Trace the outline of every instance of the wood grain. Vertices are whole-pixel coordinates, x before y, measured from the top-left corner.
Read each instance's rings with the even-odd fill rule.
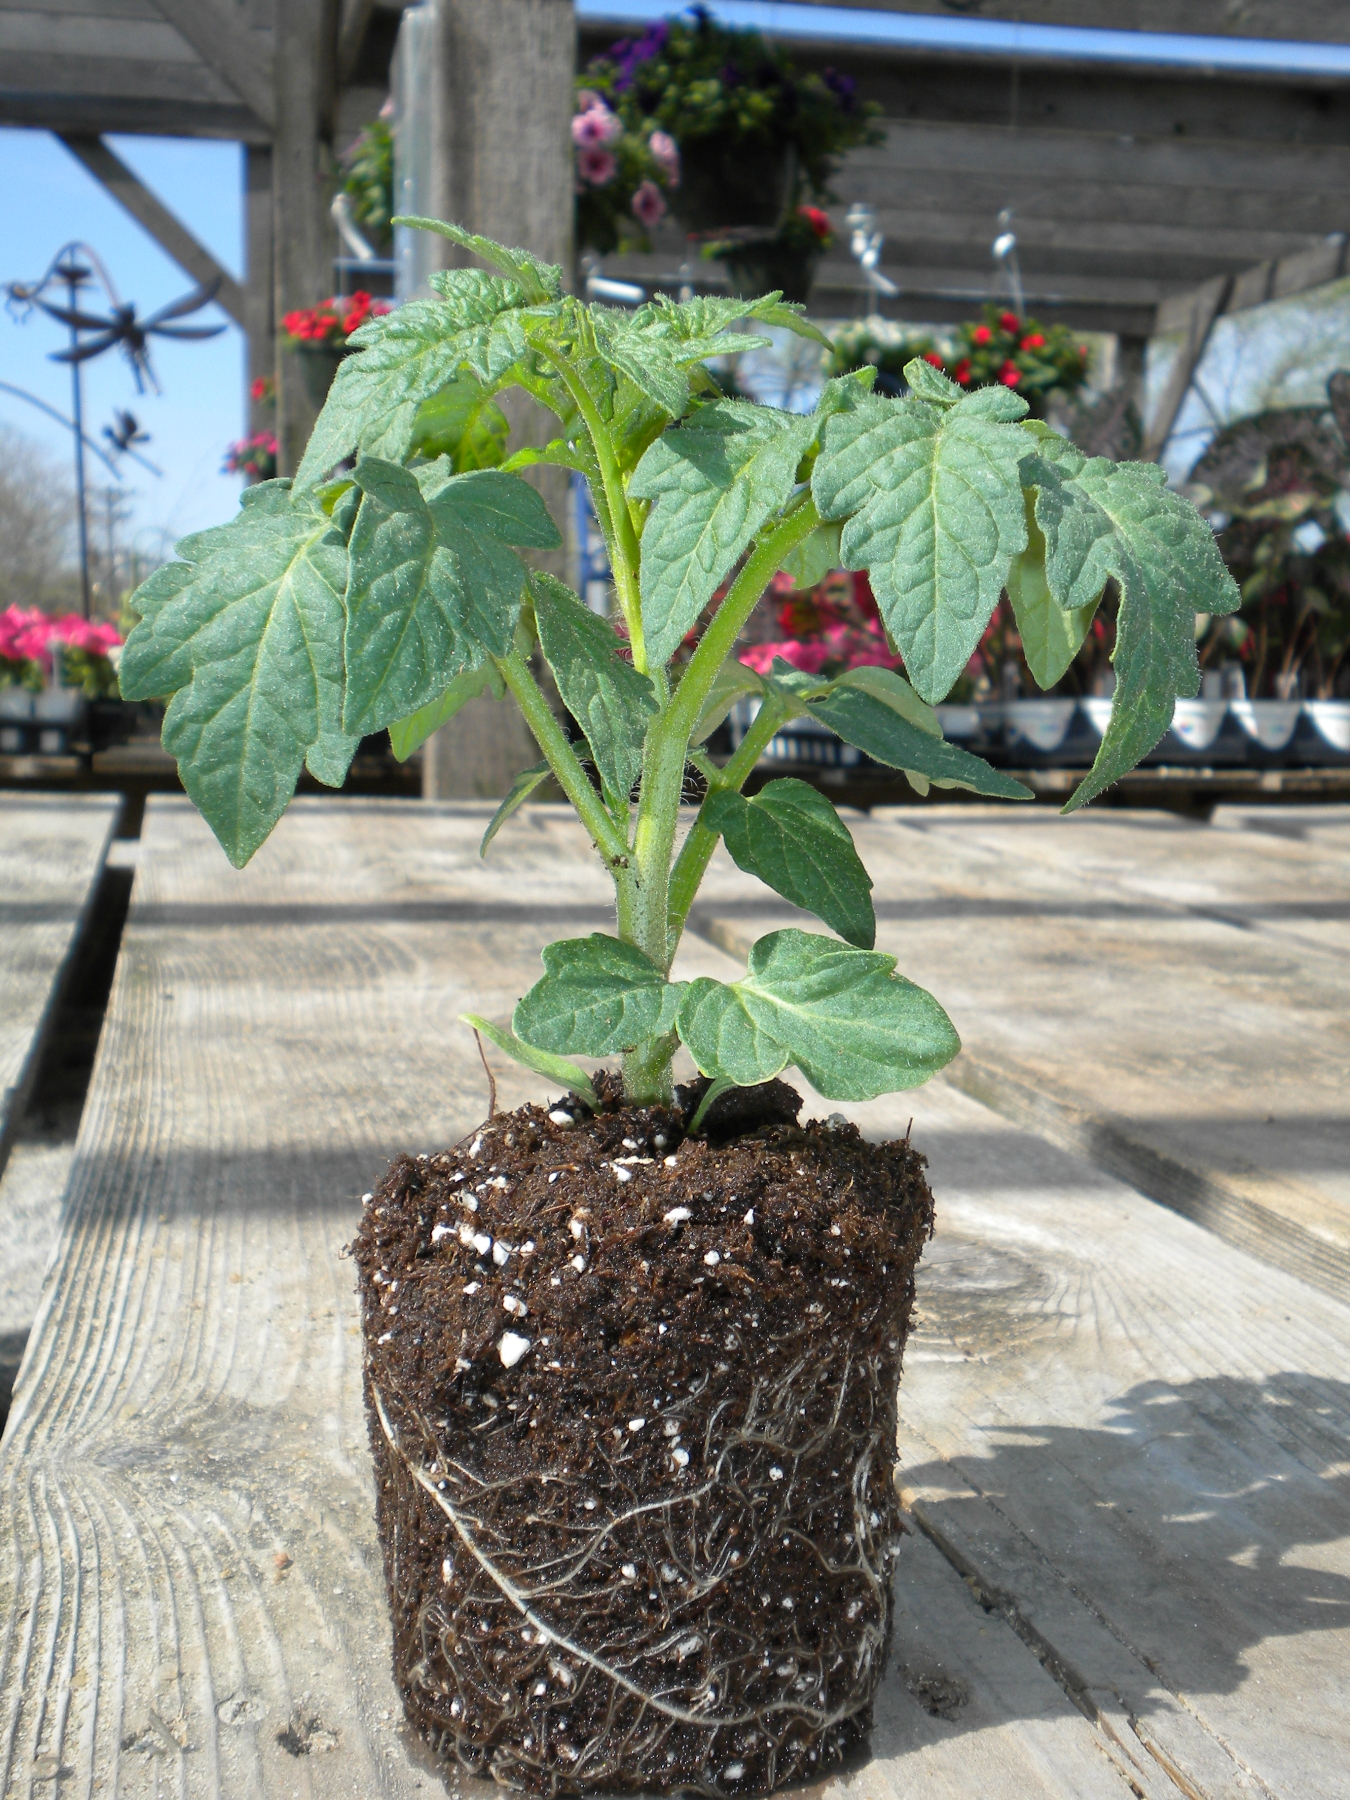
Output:
[[[45,1035],[53,1017],[63,979],[86,918],[122,805],[117,796],[32,796],[0,793],[0,1173],[37,1067]]]
[[[449,1144],[482,1118],[483,1082],[472,1040],[454,1020],[467,1006],[504,1019],[547,940],[607,924],[607,883],[563,809],[526,809],[480,865],[475,850],[490,808],[298,801],[245,873],[235,874],[185,802],[151,798],[123,948],[76,1154],[65,1222],[0,1458],[0,1795],[31,1800],[61,1773],[69,1791],[114,1796],[404,1798],[439,1786],[403,1735],[394,1693],[359,1386],[360,1348],[353,1280],[340,1255],[367,1189],[393,1151]],[[1003,1621],[987,1615],[929,1542],[914,1541],[902,1555],[900,1661],[883,1697],[874,1785],[855,1777],[859,1800],[914,1792],[1124,1800],[1130,1790],[1101,1750],[1106,1741]],[[694,938],[680,974],[731,974],[727,958]],[[498,1067],[502,1106],[546,1091],[522,1070]],[[938,1676],[951,1677],[962,1696],[951,1719],[924,1710]]]
[[[967,1051],[944,1076],[1021,1124],[1043,1132],[1230,1239],[1342,1296],[1350,1296],[1350,1117],[1345,1102],[1350,1065],[1350,916],[1343,860],[1292,840],[1217,831],[1166,815],[1100,811],[1061,821],[1034,809],[881,809],[853,828],[876,885],[879,946],[897,953],[902,971],[932,987],[959,1025]],[[739,950],[792,915],[718,859],[700,902],[702,924],[724,948]]]

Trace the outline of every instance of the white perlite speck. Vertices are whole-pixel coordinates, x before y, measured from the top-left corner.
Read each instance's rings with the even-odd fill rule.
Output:
[[[645,1418],[641,1417],[636,1417],[628,1421],[628,1430],[632,1433],[640,1432],[644,1429],[646,1422]]]
[[[682,1469],[688,1466],[689,1460],[689,1452],[683,1448],[677,1447],[672,1452],[672,1460],[676,1466]]]
[[[509,1313],[518,1317],[524,1317],[528,1309],[526,1303],[517,1296],[509,1294],[503,1298],[503,1309]]]
[[[727,1765],[723,1773],[726,1780],[737,1780],[743,1778],[745,1771],[744,1763],[734,1762]]]
[[[678,1206],[671,1209],[664,1214],[664,1221],[669,1224],[677,1224],[689,1220],[692,1216],[689,1207]]]
[[[616,1179],[621,1183],[627,1183],[632,1181],[633,1177],[632,1171],[628,1168],[620,1166],[617,1163],[612,1165],[612,1171]]]
[[[752,1206],[744,1216],[743,1222],[747,1225],[753,1225],[755,1221],[755,1213]]]
[[[514,1367],[525,1355],[531,1347],[531,1340],[507,1330],[498,1342],[498,1352],[503,1366],[507,1368]]]
[[[453,1579],[453,1565],[450,1559],[443,1559],[442,1566],[442,1576],[444,1581],[448,1583]]]
[[[371,1203],[374,1197],[372,1192],[367,1192],[361,1196],[361,1202],[363,1206]]]
[[[674,1154],[667,1156],[664,1160],[664,1167],[673,1168],[677,1166],[677,1158]]]
[[[562,1108],[554,1108],[548,1114],[548,1120],[560,1128],[565,1129],[572,1127],[577,1123],[574,1116]]]
[[[476,1136],[469,1149],[469,1157],[477,1157],[482,1147],[482,1140],[481,1136]]]
[[[580,1255],[576,1255],[571,1260],[571,1266],[579,1273],[585,1270],[585,1261],[584,1257]]]
[[[493,1247],[493,1241],[490,1235],[483,1233],[478,1233],[471,1236],[472,1245],[479,1255],[487,1255]]]
[[[636,1579],[637,1574],[637,1570],[635,1565],[631,1563],[624,1563],[621,1568],[621,1572],[624,1578],[631,1581]]]
[[[499,1267],[504,1266],[512,1253],[512,1247],[498,1240],[492,1244],[492,1252],[494,1263]]]
[[[780,1467],[775,1465],[770,1468],[770,1474],[772,1480],[779,1481],[784,1479],[784,1470]]]
[[[705,1255],[703,1260],[706,1266],[717,1266],[721,1260],[720,1254],[715,1250],[709,1250]]]
[[[472,1281],[465,1286],[462,1290],[463,1294],[470,1297],[480,1291],[481,1284],[477,1281]]]

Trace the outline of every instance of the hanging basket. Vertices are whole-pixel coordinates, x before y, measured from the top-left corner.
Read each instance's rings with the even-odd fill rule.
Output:
[[[785,302],[804,304],[808,302],[820,258],[819,250],[802,250],[770,241],[759,244],[749,244],[723,249],[720,257],[727,269],[732,293],[739,298],[752,299],[779,289]]]
[[[796,153],[792,144],[778,144],[731,134],[711,134],[680,143],[681,183],[671,196],[672,209],[688,233],[697,235],[745,229],[773,233],[783,224],[795,185]]]
[[[354,352],[344,348],[335,348],[328,345],[312,345],[301,343],[296,349],[307,394],[316,408],[322,408],[341,362]]]

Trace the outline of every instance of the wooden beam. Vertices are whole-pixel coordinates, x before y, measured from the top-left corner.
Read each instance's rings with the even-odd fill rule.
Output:
[[[1165,448],[1197,367],[1204,353],[1215,319],[1223,310],[1232,292],[1234,276],[1217,277],[1194,292],[1190,299],[1183,345],[1170,373],[1156,409],[1146,426],[1146,436],[1141,455],[1144,461],[1156,460]]]
[[[98,137],[61,132],[59,141],[192,279],[204,286],[216,283],[215,301],[237,325],[246,326],[245,296],[238,282],[138,178],[132,170]]]
[[[1232,314],[1275,299],[1294,295],[1344,277],[1350,270],[1350,238],[1339,232],[1314,248],[1276,261],[1262,263],[1235,276],[1221,311]],[[1172,296],[1160,304],[1155,329],[1159,334],[1188,329],[1195,296],[1189,293]]]
[[[356,67],[375,5],[375,0],[342,0],[339,24],[337,55],[338,80],[344,83]]]
[[[572,0],[438,0],[437,17],[435,156],[438,189],[430,196],[432,212],[571,270],[573,203],[569,134],[575,60],[575,21]],[[501,797],[517,771],[538,759],[536,750],[519,714],[484,697],[471,703],[428,741],[423,756],[425,797]],[[541,409],[512,397],[510,409],[514,443],[543,442],[553,433]],[[536,482],[559,519],[565,518],[567,490],[560,471],[539,470]],[[448,264],[473,262],[441,239],[436,241]],[[567,574],[564,557],[552,564],[554,574]]]
[[[274,231],[273,155],[270,147],[248,147],[245,158],[245,298],[247,354],[247,385],[246,412],[251,433],[275,429],[275,385],[270,406],[254,398],[253,387],[260,378],[271,378],[275,384],[276,366]]]
[[[275,123],[271,57],[260,34],[231,19],[213,0],[155,0],[160,11],[196,51],[206,64],[239,95],[260,120],[272,127]],[[278,0],[278,11],[283,17],[291,0]]]
[[[994,21],[1235,38],[1338,43],[1350,42],[1350,16],[1343,0],[1233,0],[953,0],[950,5],[936,5],[933,0],[820,0],[821,5],[936,17],[949,24],[954,16]],[[791,10],[784,6],[777,35],[791,36]]]
[[[333,185],[332,132],[336,90],[337,0],[282,0],[277,9],[274,60],[276,129],[272,157],[274,208],[274,317],[278,322],[287,311],[315,304],[332,291],[335,236],[328,211]],[[278,472],[291,475],[298,465],[318,410],[307,388],[299,352],[290,349],[276,359]]]

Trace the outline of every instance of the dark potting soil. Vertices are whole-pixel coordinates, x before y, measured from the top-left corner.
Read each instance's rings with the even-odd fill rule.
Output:
[[[710,1108],[707,1135],[685,1135],[702,1083],[674,1110],[613,1108],[592,1116],[578,1101],[502,1115],[441,1156],[397,1159],[365,1209],[353,1250],[360,1272],[380,1530],[393,1615],[395,1675],[410,1719],[437,1752],[504,1784],[542,1794],[685,1788],[713,1794],[753,1793],[826,1770],[866,1733],[891,1631],[890,1569],[902,1529],[892,1483],[897,1389],[917,1261],[933,1223],[923,1158],[905,1143],[871,1145],[849,1124],[795,1124],[800,1099],[775,1082]]]

